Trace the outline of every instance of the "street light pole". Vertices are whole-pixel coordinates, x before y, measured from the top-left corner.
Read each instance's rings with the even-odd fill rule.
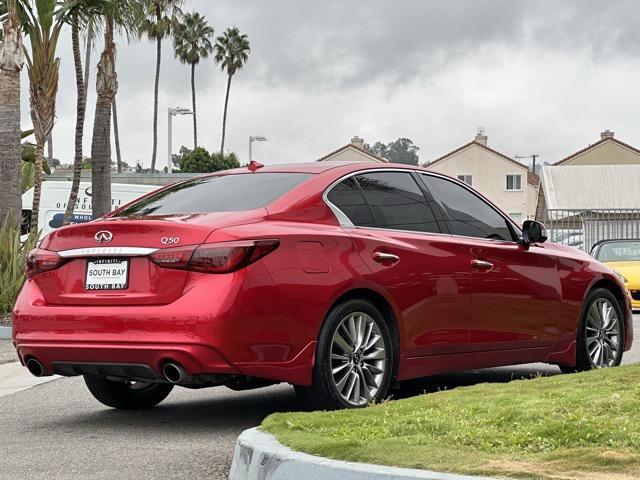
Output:
[[[171,168],[172,158],[172,120],[173,116],[171,107],[168,110],[168,140],[167,163],[167,172],[168,174]]]
[[[249,162],[253,161],[252,160],[252,143],[255,141],[261,142],[263,141],[267,141],[267,138],[263,136],[249,136]]]
[[[172,169],[172,153],[173,149],[172,144],[172,122],[173,116],[180,115],[191,115],[194,113],[192,111],[186,108],[177,107],[175,108],[168,108],[168,140],[167,163],[167,173],[171,173]]]

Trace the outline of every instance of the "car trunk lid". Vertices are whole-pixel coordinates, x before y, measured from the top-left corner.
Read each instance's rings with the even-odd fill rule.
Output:
[[[148,255],[162,249],[202,244],[214,230],[224,227],[261,221],[264,217],[264,210],[249,212],[228,212],[136,218],[112,218],[59,229],[44,238],[40,249],[57,252],[64,260],[63,265],[56,269],[38,274],[33,277],[41,290],[47,303],[61,305],[154,305],[171,303],[182,295],[188,271],[163,268],[152,261]]]

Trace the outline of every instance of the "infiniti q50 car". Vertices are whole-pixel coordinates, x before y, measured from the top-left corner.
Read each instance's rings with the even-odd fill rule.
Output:
[[[521,228],[489,201],[463,182],[415,167],[372,164],[315,163],[234,170],[190,180],[153,192],[94,222],[62,228],[47,235],[28,258],[27,279],[15,307],[13,333],[20,360],[35,375],[83,375],[89,390],[100,402],[115,408],[146,408],[163,401],[175,385],[192,388],[224,385],[233,389],[247,389],[285,381],[292,384],[305,407],[319,409],[363,406],[386,398],[392,383],[444,372],[543,361],[568,371],[617,366],[632,343],[630,298],[618,275],[597,261],[573,248],[547,243],[543,225],[529,221]]]

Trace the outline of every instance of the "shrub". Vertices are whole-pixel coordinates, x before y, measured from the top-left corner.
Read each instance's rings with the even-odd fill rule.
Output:
[[[25,280],[24,272],[27,256],[30,250],[34,248],[37,241],[38,234],[31,234],[22,245],[20,238],[21,234],[20,227],[12,224],[13,223],[5,220],[0,230],[0,314],[9,314],[12,310],[19,292]]]
[[[241,167],[235,153],[225,154],[215,153],[211,154],[204,148],[198,147],[181,156],[180,161],[180,167],[182,172],[191,173],[206,173]]]

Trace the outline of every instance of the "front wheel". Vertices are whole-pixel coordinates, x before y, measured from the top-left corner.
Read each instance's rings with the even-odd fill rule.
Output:
[[[89,375],[84,375],[84,379],[87,386],[92,395],[100,402],[105,405],[113,408],[130,410],[135,409],[145,409],[150,408],[158,404],[166,398],[173,389],[173,384],[120,381],[114,381],[101,377]]]
[[[610,291],[603,288],[599,288],[590,293],[587,298],[577,338],[577,354],[575,371],[583,371],[600,368],[612,367],[620,365],[622,359],[624,340],[624,317],[618,301]]]
[[[306,408],[314,410],[364,407],[371,403],[382,401],[386,396],[389,388],[393,366],[393,348],[389,328],[377,308],[368,301],[355,299],[339,304],[330,312],[321,330],[318,342],[316,360],[311,387],[296,386],[296,392],[300,401]]]

